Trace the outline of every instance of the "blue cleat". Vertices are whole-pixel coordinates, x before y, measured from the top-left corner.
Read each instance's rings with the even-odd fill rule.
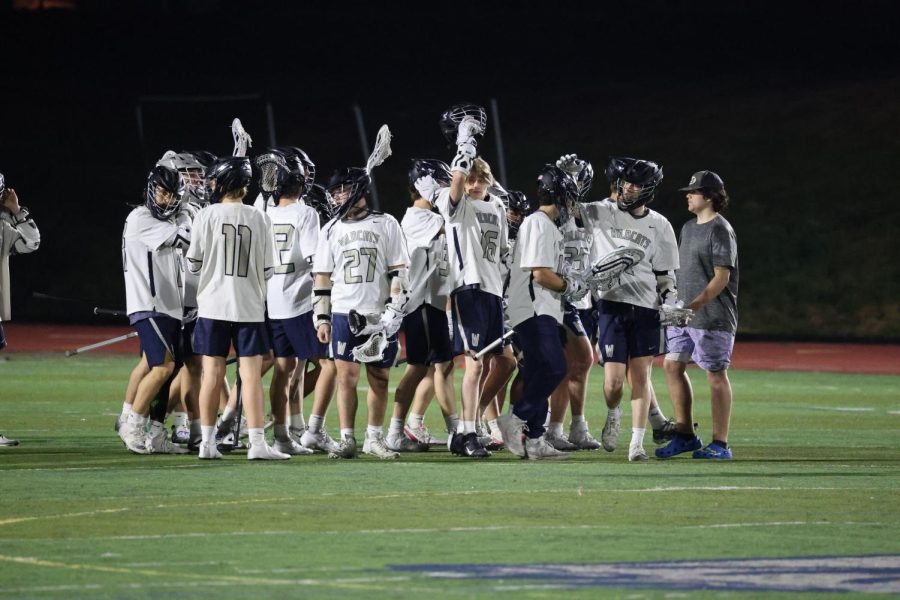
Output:
[[[692,455],[694,459],[731,460],[733,457],[731,448],[721,446],[720,444],[713,442],[708,445],[704,448],[695,450]]]
[[[671,458],[680,454],[693,451],[699,451],[702,447],[702,440],[698,437],[694,436],[687,438],[677,435],[670,440],[668,444],[655,450],[655,457],[663,459]]]

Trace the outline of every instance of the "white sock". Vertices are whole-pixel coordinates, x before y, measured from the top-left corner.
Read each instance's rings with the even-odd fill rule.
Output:
[[[214,434],[215,426],[201,426],[201,443],[205,444],[214,442]]]
[[[424,426],[424,415],[412,413],[408,414],[408,423],[411,428],[420,428]]]
[[[121,419],[123,420],[127,419],[128,415],[132,413],[132,404],[126,403],[128,402],[123,402],[123,405],[121,415]]]
[[[445,424],[448,433],[452,434],[456,432],[458,428],[459,424],[459,417],[455,414],[444,416]]]
[[[314,433],[318,433],[321,429],[324,419],[322,416],[316,415],[311,415],[308,424],[308,428],[310,432]]]
[[[463,429],[462,433],[466,434],[475,432],[475,421],[467,421],[463,420],[462,423]]]
[[[341,437],[342,439],[351,436],[355,437],[355,429],[353,428],[341,428],[340,431]]]
[[[289,424],[292,429],[296,429],[303,430],[307,427],[302,413],[290,414]]]
[[[250,446],[265,445],[264,429],[262,428],[249,428],[248,431]]]
[[[177,428],[186,425],[188,422],[188,416],[186,412],[172,412],[173,420],[173,425]]]
[[[284,424],[274,424],[274,436],[277,441],[285,442],[289,441],[288,430],[287,432],[288,427]]]
[[[497,421],[497,419],[493,419],[488,422],[488,426],[492,434],[498,434],[500,431],[499,425]]]
[[[550,422],[547,428],[547,432],[553,436],[561,437],[563,434],[563,426],[562,422]]]
[[[649,412],[648,419],[651,425],[654,429],[658,429],[664,426],[667,420],[664,414],[657,408],[651,408]]]
[[[402,435],[403,427],[403,420],[396,418],[392,418],[389,426],[388,435],[389,437],[393,435]]]
[[[551,414],[549,410],[548,411],[546,415],[545,420],[543,424],[546,430],[550,424]]]
[[[643,441],[646,429],[644,428],[632,427],[632,438],[630,444],[630,449],[636,448],[643,447]]]
[[[371,439],[377,437],[381,437],[383,434],[383,427],[371,425],[367,425],[366,432],[366,437]]]
[[[617,419],[621,419],[621,407],[617,407],[613,409],[608,409],[608,416],[612,416]]]
[[[579,415],[575,415],[573,414],[571,418],[571,424],[574,425],[581,423],[587,423],[583,414]]]
[[[128,421],[135,427],[140,430],[143,430],[147,424],[148,418],[140,415],[136,413],[132,412],[128,417]]]

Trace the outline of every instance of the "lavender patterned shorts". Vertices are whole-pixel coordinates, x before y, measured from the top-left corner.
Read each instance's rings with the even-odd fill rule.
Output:
[[[668,352],[664,358],[673,361],[687,363],[692,361],[705,370],[714,372],[727,369],[730,365],[735,336],[731,332],[691,328],[687,327],[683,328],[669,326],[667,330],[667,346]]]

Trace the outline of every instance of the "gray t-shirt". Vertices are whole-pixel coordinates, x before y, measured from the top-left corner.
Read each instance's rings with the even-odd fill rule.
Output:
[[[691,328],[736,332],[738,312],[737,307],[738,281],[739,277],[737,244],[734,230],[725,218],[720,215],[705,224],[698,224],[696,219],[686,222],[681,230],[679,246],[680,268],[677,274],[678,295],[686,304],[700,294],[714,276],[714,267],[728,267],[731,272],[728,284],[719,295],[696,312],[689,324]]]

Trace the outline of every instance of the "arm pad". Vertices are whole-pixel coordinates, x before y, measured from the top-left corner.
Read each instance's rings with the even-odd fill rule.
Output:
[[[657,289],[660,305],[674,305],[678,300],[676,281],[674,274],[670,271],[654,271],[657,282]]]
[[[314,287],[313,294],[313,317],[316,330],[322,325],[331,325],[332,316],[331,301],[331,287]]]

